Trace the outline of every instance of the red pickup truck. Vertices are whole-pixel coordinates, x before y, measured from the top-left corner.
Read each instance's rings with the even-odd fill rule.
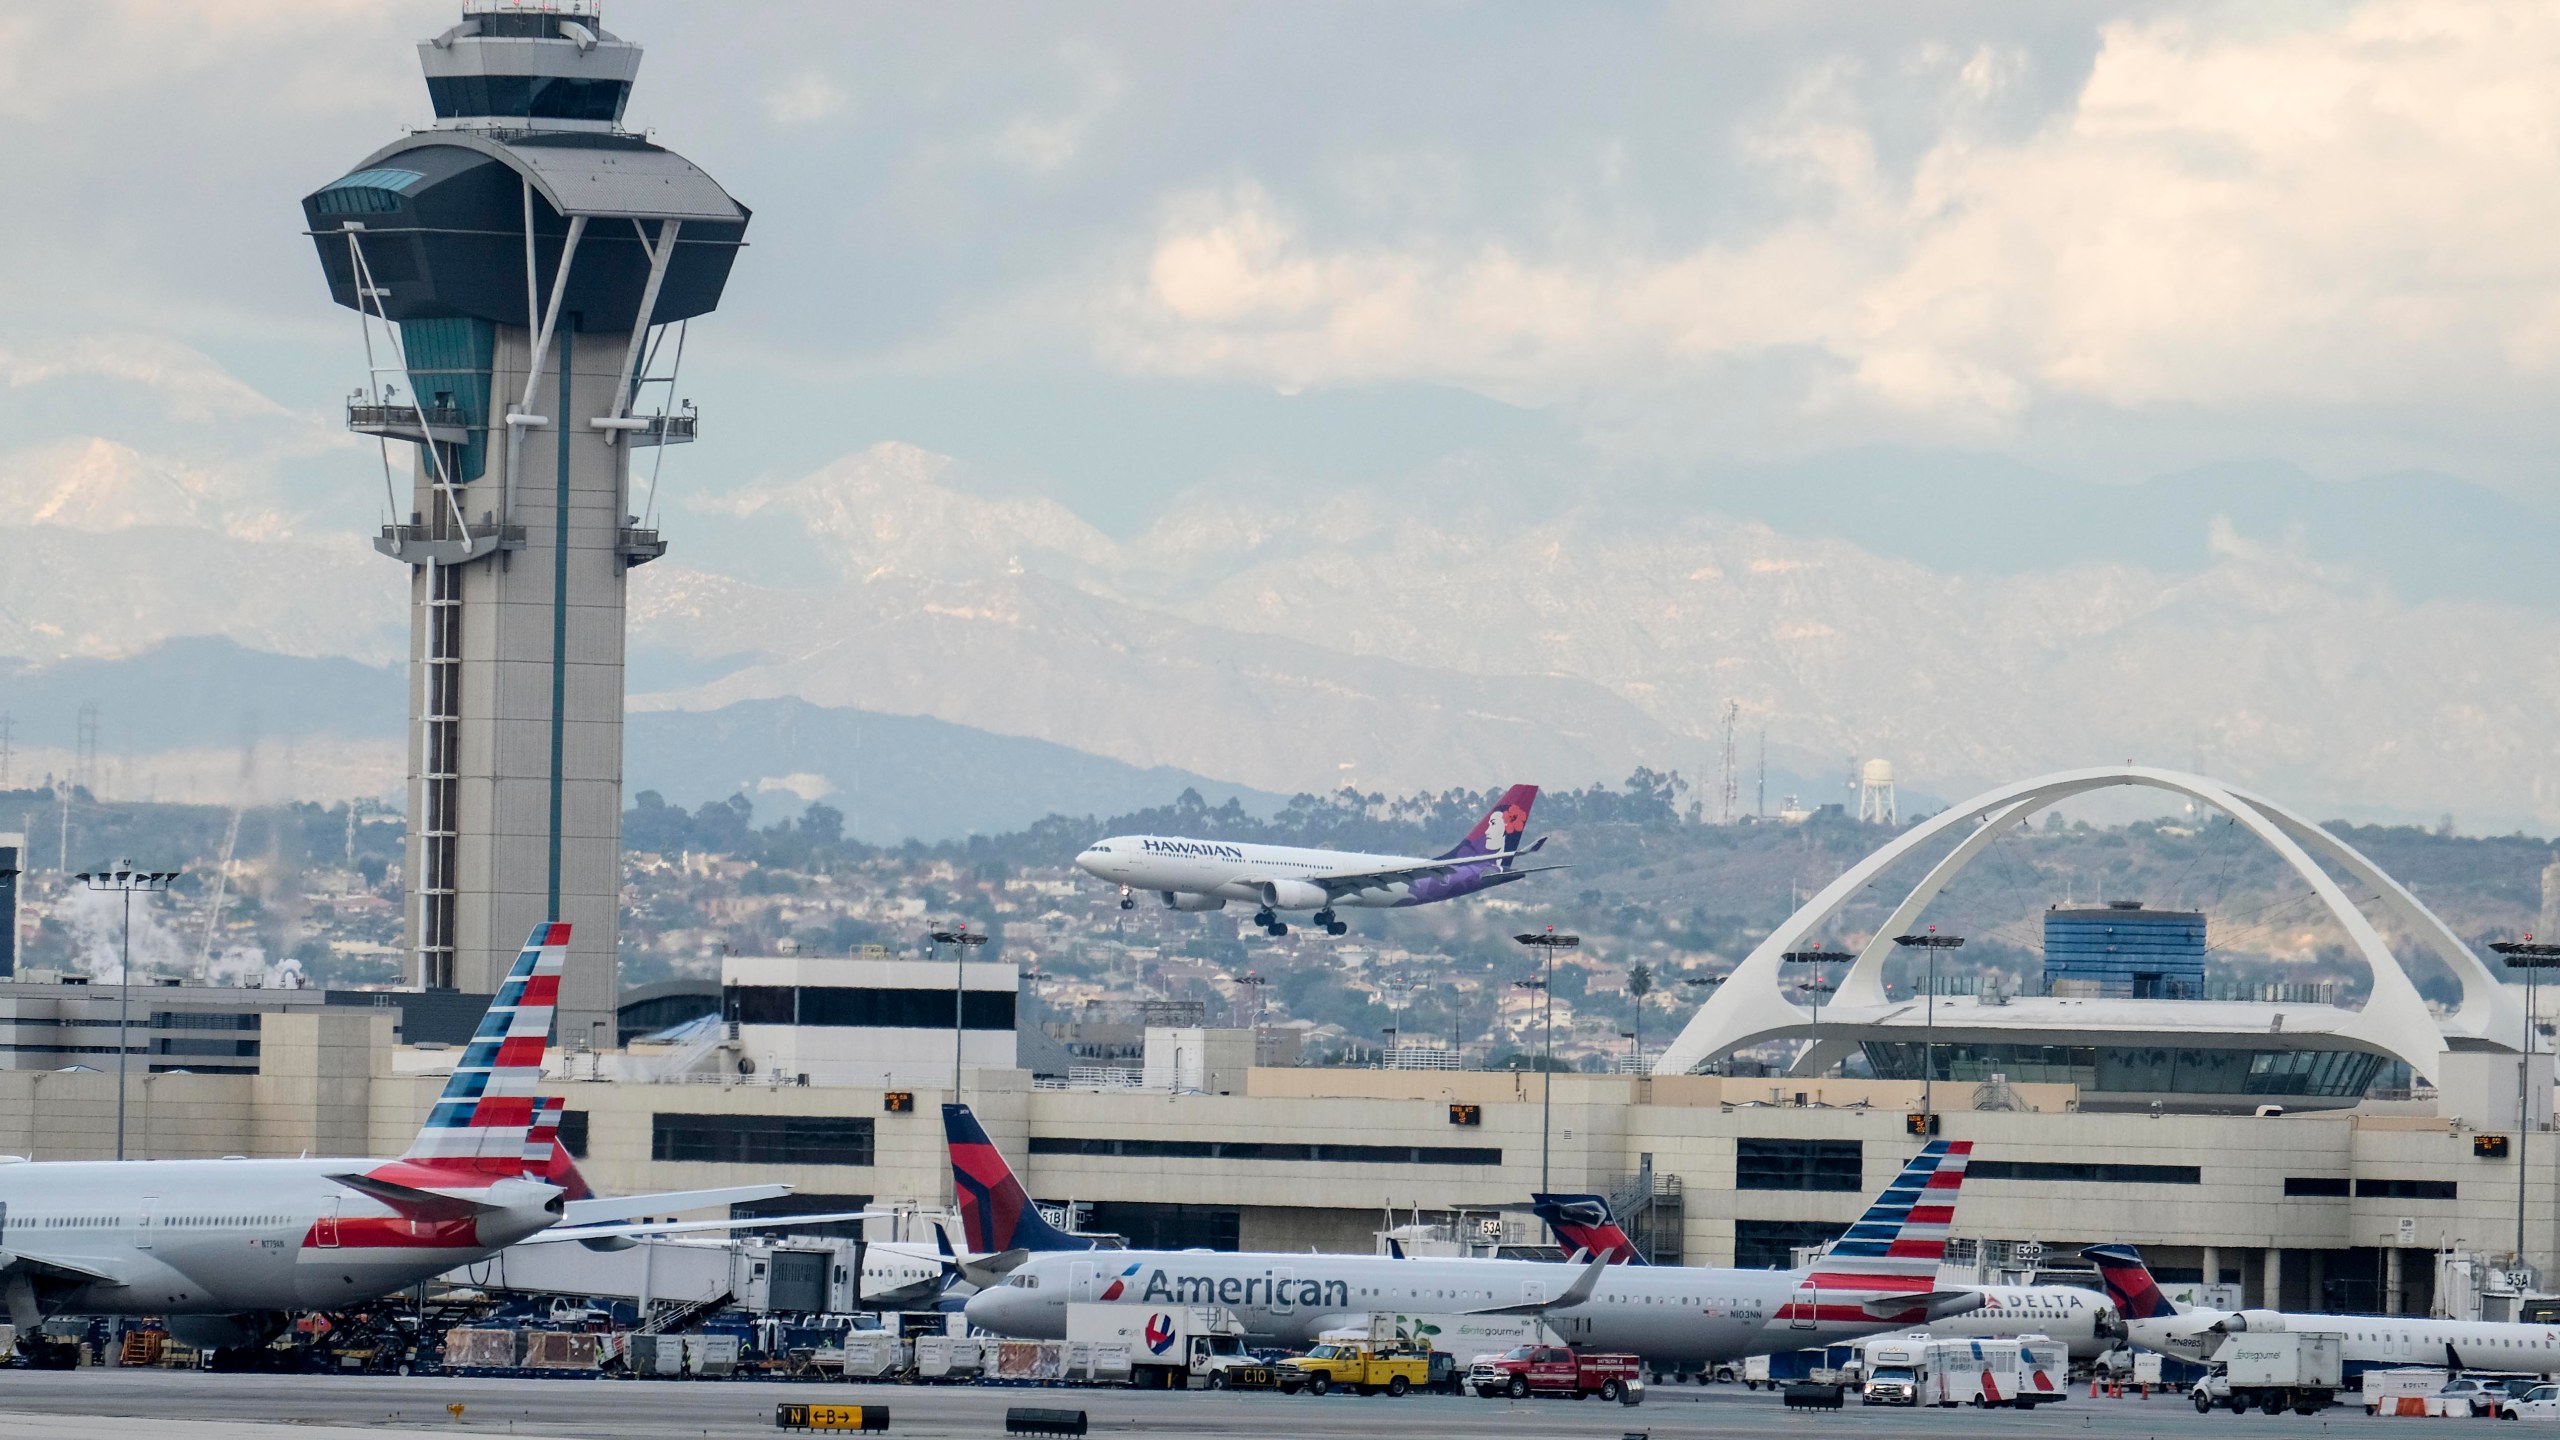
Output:
[[[1596,1395],[1603,1400],[1639,1404],[1643,1391],[1641,1358],[1633,1354],[1579,1353],[1563,1347],[1522,1345],[1503,1353],[1477,1356],[1467,1375],[1467,1388],[1480,1397],[1570,1396],[1578,1400]]]

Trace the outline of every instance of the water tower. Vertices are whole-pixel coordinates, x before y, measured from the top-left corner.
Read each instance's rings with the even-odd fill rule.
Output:
[[[561,1039],[580,1044],[615,1007],[626,575],[665,550],[634,493],[634,459],[694,439],[694,413],[671,403],[686,321],[716,307],[750,215],[701,169],[621,124],[642,51],[602,27],[599,0],[466,0],[460,24],[418,46],[435,122],[371,154],[302,203],[334,301],[360,313],[369,373],[348,404],[349,428],[381,439],[389,514],[375,548],[410,568],[412,609],[407,943],[416,984],[492,992],[533,924],[556,916],[575,927],[559,999]]]
[[[1880,758],[1867,760],[1860,768],[1858,778],[1858,817],[1859,821],[1891,825],[1898,824],[1893,766],[1888,761]]]

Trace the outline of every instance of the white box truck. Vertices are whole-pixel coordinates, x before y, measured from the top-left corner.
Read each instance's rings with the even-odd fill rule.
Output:
[[[1251,1362],[1242,1342],[1242,1326],[1230,1312],[1220,1307],[1172,1306],[1151,1309],[1126,1305],[1077,1302],[1067,1306],[1067,1338],[1069,1345],[1122,1346],[1127,1357],[1129,1382],[1134,1388],[1184,1389],[1195,1380],[1205,1383],[1214,1371]]]
[[[2313,1414],[2333,1403],[2342,1383],[2341,1336],[2333,1332],[2287,1331],[2262,1334],[2232,1335],[2213,1358],[2228,1388],[2229,1403],[2236,1412],[2254,1405],[2271,1415],[2290,1409],[2301,1415]]]

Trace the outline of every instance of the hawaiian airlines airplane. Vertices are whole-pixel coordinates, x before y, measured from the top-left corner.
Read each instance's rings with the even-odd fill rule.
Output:
[[[1437,857],[1396,856],[1148,835],[1115,836],[1096,842],[1076,857],[1076,865],[1097,877],[1121,885],[1123,908],[1134,906],[1133,892],[1154,891],[1176,911],[1217,911],[1232,901],[1258,906],[1254,921],[1274,937],[1288,933],[1280,911],[1312,911],[1311,922],[1335,936],[1348,932],[1336,908],[1403,908],[1458,898],[1561,866],[1520,867],[1519,858],[1543,847],[1543,839],[1522,849],[1537,786],[1513,785],[1455,847]]]
[[[205,1348],[257,1345],[281,1332],[290,1311],[335,1309],[372,1300],[528,1240],[577,1240],[609,1248],[636,1233],[726,1227],[730,1221],[603,1223],[783,1195],[790,1187],[773,1185],[600,1199],[588,1193],[556,1141],[560,1102],[536,1095],[570,926],[554,922],[535,928],[416,1139],[399,1158],[0,1163],[0,1298],[21,1337],[34,1337],[47,1314],[167,1316],[170,1333]]]
[[[2550,1376],[2560,1372],[2560,1325],[2472,1321],[2418,1317],[2300,1313],[2259,1309],[2228,1311],[2185,1305],[2168,1299],[2159,1289],[2135,1246],[2110,1244],[2085,1248],[2081,1254],[2097,1264],[2105,1287],[2126,1318],[2131,1343],[2198,1363],[2208,1363],[2232,1334],[2305,1331],[2339,1335],[2342,1363],[2352,1372],[2368,1368],[2411,1366]]]
[[[1299,1344],[1383,1310],[1463,1316],[1535,1316],[1570,1343],[1640,1353],[1661,1362],[1709,1362],[1828,1344],[1923,1323],[1982,1303],[1976,1292],[1938,1290],[1935,1277],[1970,1143],[1932,1141],[1851,1228],[1834,1257],[1806,1271],[1609,1265],[1606,1255],[1576,1264],[1490,1259],[1389,1258],[1370,1255],[1126,1250],[1099,1252],[1046,1224],[990,1144],[962,1159],[962,1215],[981,1214],[1005,1227],[971,1231],[973,1249],[1002,1238],[1010,1248],[978,1261],[974,1273],[1002,1282],[983,1288],[966,1303],[969,1323],[1005,1336],[1061,1338],[1071,1301],[1149,1306],[1218,1305],[1234,1312],[1252,1338]]]
[[[1983,1297],[1980,1308],[1934,1320],[1924,1328],[1939,1338],[1998,1339],[2043,1336],[2063,1343],[2073,1359],[2092,1359],[2115,1347],[2126,1335],[2123,1320],[2108,1297],[2079,1287],[2060,1285],[1987,1285],[1968,1287]],[[1614,1263],[1647,1264],[1633,1241],[1616,1222],[1607,1198],[1594,1194],[1534,1194],[1532,1209],[1557,1235],[1560,1249],[1569,1255],[1607,1255]]]

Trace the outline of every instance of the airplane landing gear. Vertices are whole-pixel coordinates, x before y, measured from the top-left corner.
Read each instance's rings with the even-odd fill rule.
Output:
[[[1280,923],[1272,910],[1265,908],[1258,911],[1253,918],[1253,923],[1257,926],[1268,930]]]
[[[1311,918],[1312,923],[1321,927],[1329,935],[1338,937],[1347,933],[1348,925],[1338,920],[1331,908],[1317,911]]]
[[[1136,902],[1129,887],[1123,886],[1120,893],[1119,906],[1123,911],[1136,908]]]
[[[1284,922],[1275,921],[1265,927],[1268,935],[1274,938],[1285,937],[1289,932],[1289,926]]]

